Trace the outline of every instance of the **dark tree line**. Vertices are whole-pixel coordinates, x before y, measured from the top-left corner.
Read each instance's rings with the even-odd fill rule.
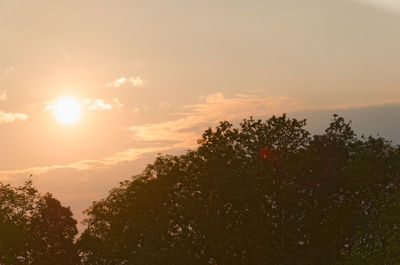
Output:
[[[17,187],[13,187],[9,185],[0,184],[0,264],[8,265],[29,264],[51,265],[58,264],[62,265],[79,264],[79,257],[74,241],[75,237],[78,233],[76,226],[77,222],[72,218],[72,214],[69,208],[62,206],[59,201],[50,194],[41,195],[32,185],[32,181],[27,181],[23,186]]]
[[[140,175],[112,190],[106,198],[92,204],[87,211],[86,228],[75,242],[76,227],[70,211],[49,195],[40,196],[30,183],[18,188],[2,185],[0,189],[1,212],[0,217],[0,264],[91,264],[95,265],[144,264],[202,264],[225,265],[231,264],[312,265],[374,264],[379,265],[400,264],[400,148],[379,137],[358,137],[344,119],[335,115],[324,134],[312,136],[305,128],[305,120],[289,119],[284,115],[263,121],[251,119],[244,120],[237,129],[228,122],[221,122],[218,127],[204,132],[197,149],[180,156],[160,156]]]

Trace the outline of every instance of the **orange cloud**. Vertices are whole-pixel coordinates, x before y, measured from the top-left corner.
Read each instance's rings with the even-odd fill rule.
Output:
[[[238,95],[232,98],[225,98],[221,92],[210,95],[201,97],[202,102],[198,104],[183,106],[186,111],[182,118],[160,123],[153,123],[136,126],[131,126],[130,130],[136,139],[144,141],[169,141],[172,148],[190,148],[195,147],[200,133],[209,126],[216,123],[222,119],[227,120],[233,120],[250,116],[263,116],[286,112],[294,112],[306,108],[301,101],[297,99],[286,97],[266,97],[262,98],[248,95]]]
[[[107,87],[118,87],[127,83],[131,84],[132,86],[137,87],[142,86],[144,83],[143,79],[141,77],[137,76],[130,76],[132,77],[124,78],[126,77],[121,77],[114,81],[106,84]]]
[[[397,101],[389,101],[360,105],[311,106],[306,104],[301,100],[293,98],[281,96],[275,97],[263,97],[241,94],[231,98],[227,98],[220,92],[200,97],[201,103],[183,106],[185,112],[181,114],[181,118],[159,123],[151,123],[131,126],[129,129],[134,139],[144,142],[168,145],[172,148],[193,148],[197,146],[197,139],[199,139],[202,132],[210,126],[215,125],[222,120],[227,120],[232,121],[251,116],[258,117],[265,117],[271,115],[278,115],[284,113],[292,113],[302,111],[335,110],[376,106],[387,104],[400,103]]]
[[[183,106],[185,113],[180,113],[181,117],[169,121],[130,126],[129,129],[130,136],[139,141],[143,147],[137,148],[128,148],[122,151],[111,154],[108,156],[98,160],[86,160],[64,165],[56,165],[41,167],[36,167],[20,170],[0,171],[0,176],[6,178],[16,174],[42,174],[50,170],[65,169],[71,169],[79,171],[86,171],[94,169],[100,169],[109,168],[122,162],[129,162],[134,161],[148,154],[177,149],[186,149],[195,148],[201,133],[210,126],[216,125],[220,120],[228,120],[232,121],[251,116],[259,117],[263,117],[275,114],[290,113],[301,111],[332,110],[367,107],[387,104],[400,103],[395,101],[364,105],[319,107],[317,106],[306,106],[301,100],[282,96],[276,97],[260,97],[256,96],[239,94],[231,98],[226,98],[221,92],[210,95],[201,97],[201,103]],[[99,99],[92,99],[85,102],[89,106],[93,106],[93,109],[109,109],[118,104],[118,100],[114,99],[113,103],[104,103],[104,101]],[[2,113],[0,111],[0,121]]]
[[[81,104],[82,104],[88,108],[86,109],[93,110],[121,110],[124,105],[120,102],[118,98],[114,98],[110,100],[106,100],[98,98],[85,98],[87,99],[83,99],[79,100]],[[46,105],[45,110],[50,110],[54,109],[54,105],[56,104],[56,100],[52,100],[45,103]]]
[[[114,153],[102,159],[96,160],[84,160],[68,164],[62,165],[57,165],[38,167],[33,167],[24,169],[16,170],[4,170],[0,171],[0,181],[12,179],[14,175],[19,175],[23,174],[28,175],[38,175],[43,174],[51,170],[66,169],[73,169],[79,171],[84,171],[93,169],[97,169],[106,168],[110,166],[115,165],[121,162],[133,161],[138,159],[145,154],[158,152],[170,149],[170,147],[154,147],[134,148],[130,148],[124,151]]]
[[[123,106],[122,102],[121,104],[118,98],[114,98],[111,102],[107,103],[102,99],[97,98],[91,99],[90,98],[83,100],[83,102],[88,105],[89,110],[111,110],[113,109],[120,110]]]
[[[29,117],[25,114],[21,113],[8,113],[1,111],[0,112],[0,124],[5,123],[9,123],[13,122],[17,120],[25,120]]]

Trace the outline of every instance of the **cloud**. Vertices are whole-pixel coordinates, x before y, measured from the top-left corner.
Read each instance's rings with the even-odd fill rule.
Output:
[[[374,104],[353,105],[315,106],[306,105],[302,100],[294,98],[281,96],[275,97],[262,97],[250,95],[240,94],[230,98],[226,98],[221,91],[217,93],[200,97],[201,102],[197,104],[187,105],[183,107],[184,112],[179,114],[181,116],[173,120],[157,123],[151,123],[131,126],[129,129],[134,139],[142,142],[155,143],[163,143],[171,148],[195,148],[202,132],[210,126],[217,125],[220,120],[237,121],[251,116],[258,117],[266,117],[272,115],[279,115],[283,113],[293,113],[303,111],[342,110],[375,106],[397,103],[396,101],[387,101]]]
[[[85,160],[63,165],[56,165],[16,170],[0,171],[0,175],[4,178],[17,174],[43,174],[49,171],[64,169],[71,169],[79,171],[107,168],[122,162],[134,161],[148,154],[157,153],[163,151],[195,147],[201,131],[211,125],[215,124],[222,119],[231,119],[241,118],[252,115],[263,115],[297,110],[304,107],[299,100],[285,97],[273,97],[259,98],[252,96],[239,95],[233,98],[225,98],[221,92],[204,97],[199,104],[189,105],[182,107],[187,112],[181,115],[182,117],[177,119],[160,123],[148,124],[137,126],[131,126],[129,129],[130,134],[136,138],[140,139],[143,147],[137,148],[128,148],[122,151],[114,153],[102,159],[96,160]],[[101,99],[93,98],[82,100],[90,110],[104,110],[117,109],[120,103],[118,99],[114,99],[108,103]],[[55,102],[48,102],[49,106]]]
[[[84,99],[83,102],[88,105],[89,110],[110,110],[114,109],[117,110],[121,110],[123,106],[123,105],[119,100],[118,98],[114,98],[108,103],[104,103],[106,102],[102,99],[96,98],[90,99],[92,98],[87,98],[89,99]]]
[[[43,166],[39,167],[33,167],[24,169],[10,170],[1,170],[0,172],[1,180],[10,179],[15,175],[25,174],[28,175],[38,175],[46,173],[53,170],[68,169],[72,169],[78,171],[84,171],[96,169],[102,169],[119,164],[121,162],[128,162],[136,160],[140,158],[144,155],[152,153],[157,153],[166,150],[170,149],[169,147],[151,146],[153,147],[135,148],[130,148],[124,151],[114,153],[102,159],[94,160],[83,160],[68,164],[60,165]]]
[[[112,109],[112,105],[111,104],[107,104],[101,99],[91,99],[93,100],[89,100],[88,106],[89,104],[89,110],[110,110]]]
[[[230,98],[225,98],[223,93],[219,92],[211,95],[200,97],[201,103],[197,104],[184,106],[185,112],[181,114],[181,118],[165,122],[131,126],[130,129],[133,137],[138,140],[153,142],[162,141],[171,143],[171,148],[190,148],[195,147],[201,132],[211,125],[215,125],[221,120],[231,120],[240,119],[251,115],[256,116],[263,116],[286,112],[294,112],[305,108],[305,106],[300,100],[287,97],[259,97],[247,95],[240,95]]]
[[[1,111],[0,112],[0,124],[5,123],[9,123],[13,122],[17,120],[25,120],[29,117],[25,114],[19,113],[8,113]]]
[[[131,162],[137,160],[145,155],[158,153],[162,151],[181,150],[195,148],[202,132],[209,127],[217,125],[222,120],[237,121],[250,116],[259,117],[266,117],[274,114],[279,115],[282,113],[293,113],[302,111],[341,110],[378,106],[398,103],[400,102],[391,101],[375,104],[347,106],[343,105],[339,106],[309,106],[305,104],[299,99],[281,96],[275,97],[262,97],[250,95],[240,94],[230,98],[226,98],[221,91],[217,93],[200,97],[200,103],[183,106],[184,113],[180,113],[178,118],[163,122],[157,123],[151,123],[140,125],[133,125],[128,128],[129,136],[138,141],[141,147],[129,148],[123,151],[117,152],[98,160],[85,160],[63,165],[56,165],[40,167],[36,167],[20,170],[0,171],[0,176],[5,177],[8,175],[21,174],[42,174],[52,170],[67,169],[72,169],[78,171],[84,171],[109,168],[122,162]],[[95,98],[91,98],[83,100],[87,107],[92,110],[103,110],[120,109],[122,105],[117,98],[107,102],[101,99]],[[0,112],[0,122],[10,122],[16,119],[25,119],[28,117],[24,114],[16,114]]]
[[[122,108],[124,105],[120,102],[118,98],[114,98],[113,101],[114,108],[118,110],[122,109]]]
[[[142,86],[144,83],[145,82],[141,79],[142,78],[137,76],[135,77],[133,76],[129,78],[128,81],[134,86]]]
[[[8,113],[0,110],[0,124],[5,123],[9,123],[13,122],[17,120],[25,120],[29,117],[25,114],[21,113]],[[5,101],[8,99],[7,94],[7,90],[0,90],[0,101]]]
[[[120,78],[112,82],[107,83],[106,86],[109,87],[118,87],[124,84],[127,80],[125,77],[120,77]]]
[[[126,77],[121,77],[114,81],[106,84],[107,87],[118,87],[127,83],[131,84],[132,86],[137,87],[142,86],[144,83],[143,79],[141,77],[137,76],[130,76],[132,77],[124,78]]]
[[[302,100],[294,98],[281,96],[273,97],[261,97],[252,95],[240,94],[229,98],[225,97],[223,93],[219,92],[217,93],[200,97],[200,103],[188,105],[181,107],[185,111],[178,113],[179,117],[168,121],[156,123],[150,123],[139,125],[133,125],[128,128],[128,134],[134,141],[138,141],[135,148],[130,148],[117,152],[98,160],[86,160],[64,165],[58,165],[26,169],[19,171],[9,171],[8,173],[21,173],[38,174],[55,169],[72,169],[80,171],[84,171],[93,169],[106,168],[124,162],[134,161],[146,154],[156,153],[161,151],[180,150],[188,149],[197,147],[197,141],[204,130],[211,126],[215,126],[222,120],[237,121],[250,116],[259,117],[266,117],[272,115],[279,115],[283,113],[293,113],[302,111],[341,110],[360,108],[390,104],[399,103],[394,101],[389,101],[377,104],[346,106],[348,105],[332,106],[310,106],[305,104]],[[117,98],[107,101],[97,98],[89,98],[82,101],[91,110],[105,110],[120,109],[122,105]],[[8,172],[0,171],[1,176]]]
[[[400,13],[400,1],[398,0],[352,0],[361,3],[363,3],[374,7],[381,8],[385,10],[393,12]]]
[[[0,90],[0,101],[4,101],[7,100],[7,91],[5,90]]]
[[[124,105],[120,102],[118,98],[114,98],[110,100],[106,100],[99,98],[88,98],[84,99],[77,99],[80,103],[82,105],[86,108],[91,111],[102,110],[120,110],[122,109]],[[51,101],[45,102],[46,108],[45,106],[45,110],[53,110],[58,100],[53,100]]]

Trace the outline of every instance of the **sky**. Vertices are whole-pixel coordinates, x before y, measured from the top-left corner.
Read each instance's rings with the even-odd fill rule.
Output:
[[[0,181],[20,186],[31,175],[35,186],[42,192],[51,192],[65,205],[70,206],[77,218],[82,219],[82,212],[94,201],[105,197],[110,189],[117,186],[119,182],[140,173],[159,154],[180,154],[197,146],[196,141],[204,130],[225,119],[236,123],[250,116],[264,119],[287,112],[290,117],[308,119],[308,128],[314,133],[323,132],[335,112],[351,121],[358,135],[379,135],[400,144],[400,127],[397,122],[400,111],[400,0],[251,0],[245,1],[231,0],[205,1],[171,0],[166,1],[106,0],[0,0]],[[65,124],[58,113],[64,99],[73,103],[67,103],[67,112],[76,112],[76,117]]]

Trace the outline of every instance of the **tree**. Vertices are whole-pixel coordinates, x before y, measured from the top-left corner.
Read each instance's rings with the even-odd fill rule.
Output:
[[[37,190],[32,187],[32,181],[28,181],[22,186],[18,187],[14,187],[0,183],[0,264],[28,264],[28,254],[27,247],[29,244],[28,233],[27,233],[31,217],[34,211],[35,205],[38,199],[38,195]]]
[[[78,242],[84,264],[303,264],[399,264],[399,230],[398,226],[399,196],[400,148],[381,138],[358,138],[351,128],[341,117],[335,116],[324,134],[312,136],[305,128],[306,121],[287,118],[284,114],[264,121],[251,119],[244,120],[237,129],[230,122],[222,122],[215,130],[207,129],[199,141],[199,148],[179,156],[161,156],[140,175],[112,190],[107,198],[94,203],[87,211],[86,228]]]
[[[77,221],[72,218],[72,213],[69,207],[64,207],[57,199],[53,198],[51,194],[48,193],[42,197],[37,206],[37,210],[31,219],[30,231],[33,236],[31,244],[32,244],[31,253],[32,264],[51,265],[55,264],[64,265],[78,264],[79,258],[74,243],[75,236],[79,233],[78,232],[76,227]]]
[[[17,187],[0,183],[0,264],[8,265],[27,264],[38,264],[42,265],[51,264],[69,264],[67,265],[79,264],[78,256],[74,244],[74,239],[77,233],[76,222],[72,217],[70,209],[62,206],[59,201],[53,198],[50,194],[42,195],[33,187],[32,181],[28,180],[23,186]]]

